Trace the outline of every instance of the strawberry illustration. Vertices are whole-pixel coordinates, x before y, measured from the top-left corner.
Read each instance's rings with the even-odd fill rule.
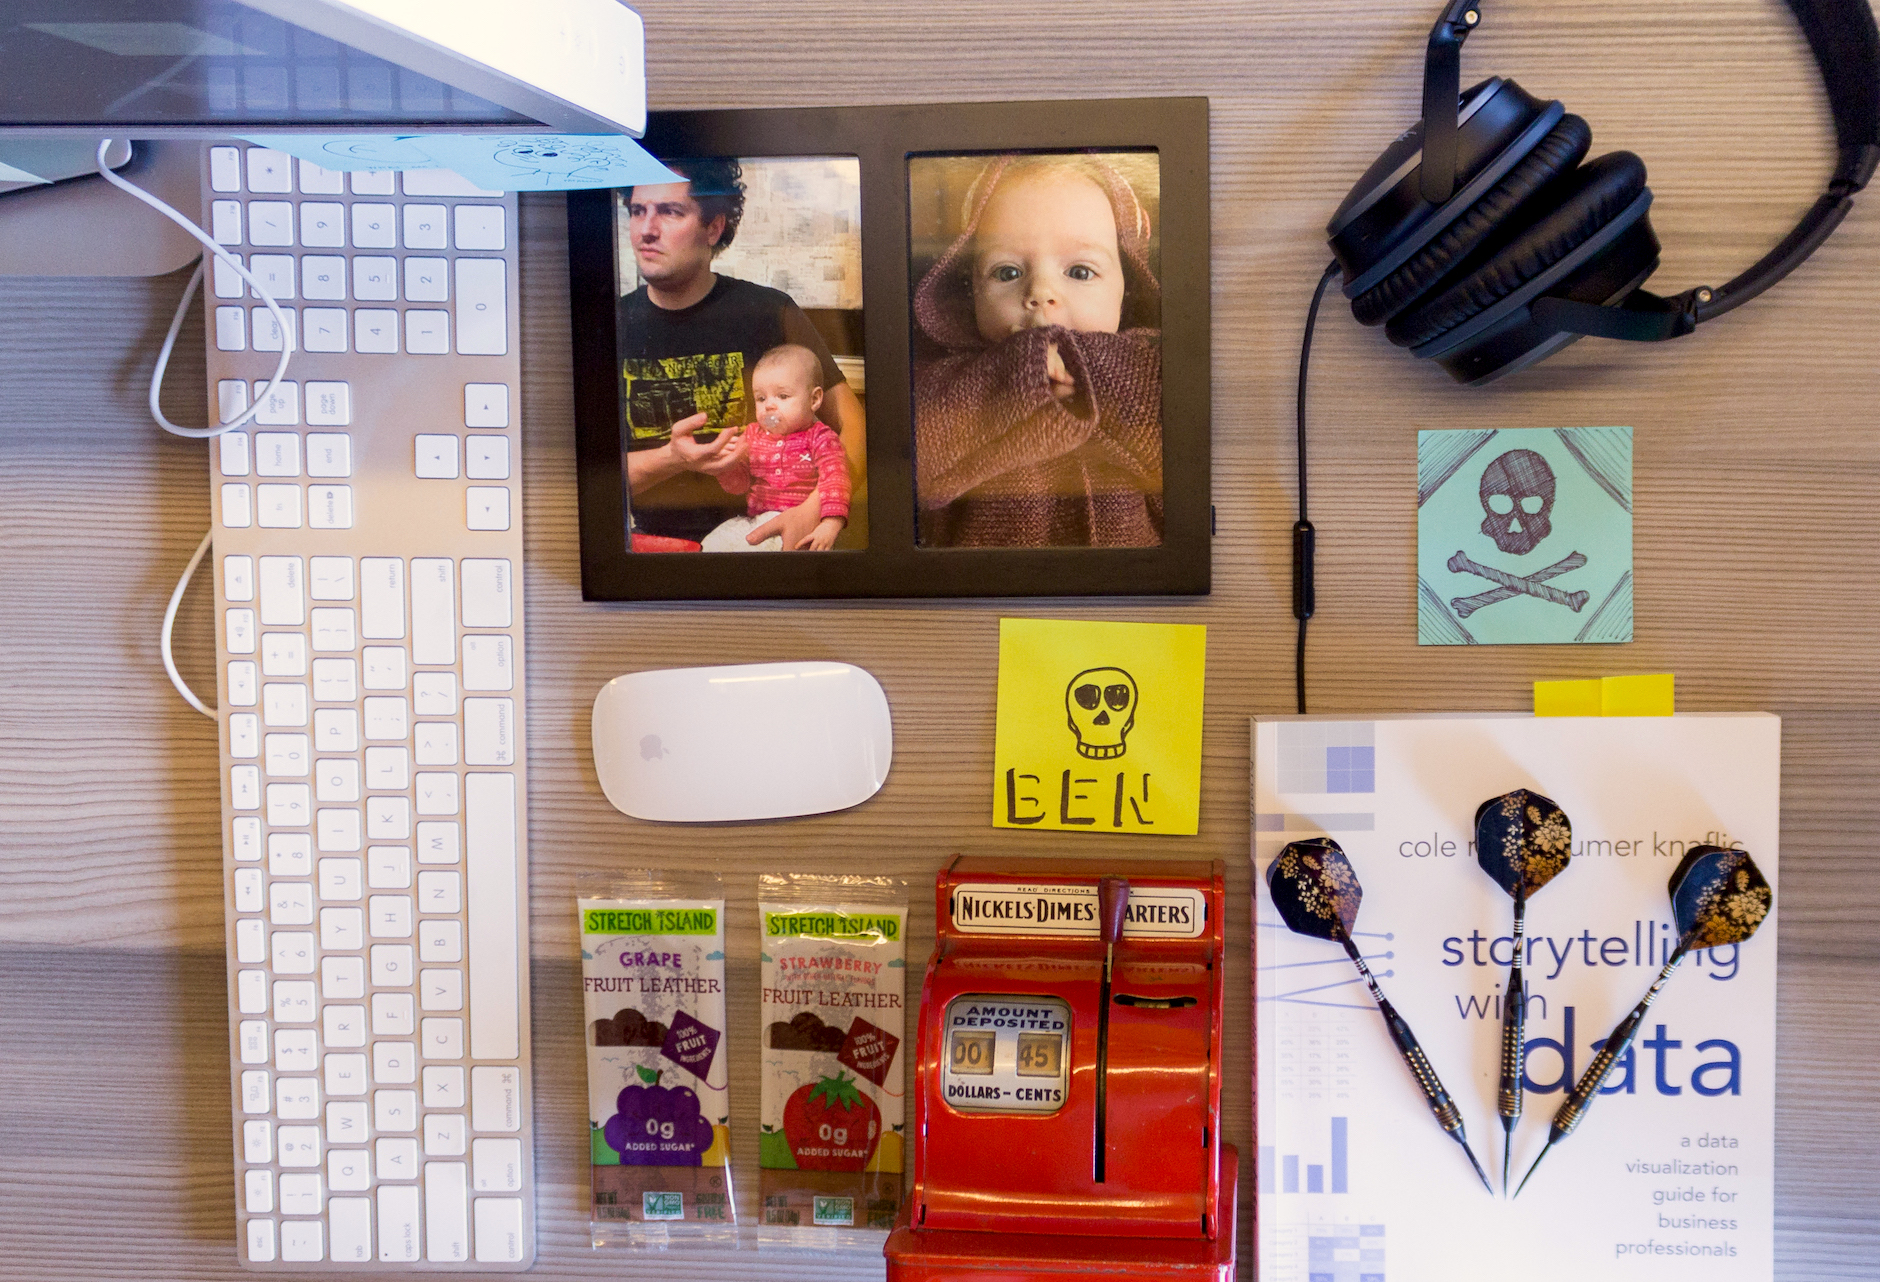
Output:
[[[799,1170],[862,1171],[875,1148],[882,1130],[879,1107],[858,1089],[854,1078],[845,1071],[798,1088],[787,1101],[784,1113],[784,1131]]]

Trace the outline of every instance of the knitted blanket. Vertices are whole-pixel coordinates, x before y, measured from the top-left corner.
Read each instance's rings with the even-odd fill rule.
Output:
[[[977,334],[970,279],[973,232],[1004,171],[1016,157],[999,157],[990,162],[970,193],[961,234],[924,275],[915,292],[914,314],[921,333],[942,351],[917,358],[915,377],[915,462],[922,545],[947,547],[1158,546],[1162,538],[1162,477],[1160,288],[1146,261],[1148,221],[1127,182],[1105,166],[1092,171],[1113,206],[1126,285],[1123,333],[1084,332],[1054,326],[1027,330],[989,344]],[[1054,344],[1075,387],[1071,398],[1057,399],[1045,371],[1048,346]]]

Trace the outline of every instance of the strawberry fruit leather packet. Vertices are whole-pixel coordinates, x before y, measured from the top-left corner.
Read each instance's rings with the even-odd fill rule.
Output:
[[[906,883],[894,878],[765,874],[760,880],[762,1079],[760,1189],[765,1236],[796,1230],[890,1230],[901,1208],[905,1137],[903,1067]]]
[[[657,1247],[676,1236],[737,1232],[729,1164],[723,896],[716,874],[631,874],[607,883],[613,894],[584,894],[578,900],[587,1045],[592,1179],[591,1239],[596,1247],[619,1242]]]

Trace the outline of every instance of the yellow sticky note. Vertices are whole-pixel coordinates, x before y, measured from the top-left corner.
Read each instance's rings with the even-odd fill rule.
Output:
[[[993,810],[993,826],[1150,835],[1192,835],[1198,831],[1206,629],[1200,625],[1001,619]]]
[[[1534,681],[1534,715],[1538,717],[1581,716],[1668,716],[1674,713],[1674,674],[1650,674],[1579,680]]]
[[[1601,682],[1601,716],[1669,716],[1674,714],[1674,673],[1605,677]]]
[[[1601,716],[1601,682],[1597,679],[1534,681],[1534,715],[1538,717],[1589,716]]]

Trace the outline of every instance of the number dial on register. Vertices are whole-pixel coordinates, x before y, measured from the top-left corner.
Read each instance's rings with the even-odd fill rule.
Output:
[[[1069,1058],[1066,1051],[1072,1026],[1069,1003],[1054,997],[1014,997],[1003,995],[962,995],[949,1003],[944,1014],[947,1051],[941,1066],[942,1098],[959,1112],[1052,1113],[1062,1108],[1068,1098]]]

